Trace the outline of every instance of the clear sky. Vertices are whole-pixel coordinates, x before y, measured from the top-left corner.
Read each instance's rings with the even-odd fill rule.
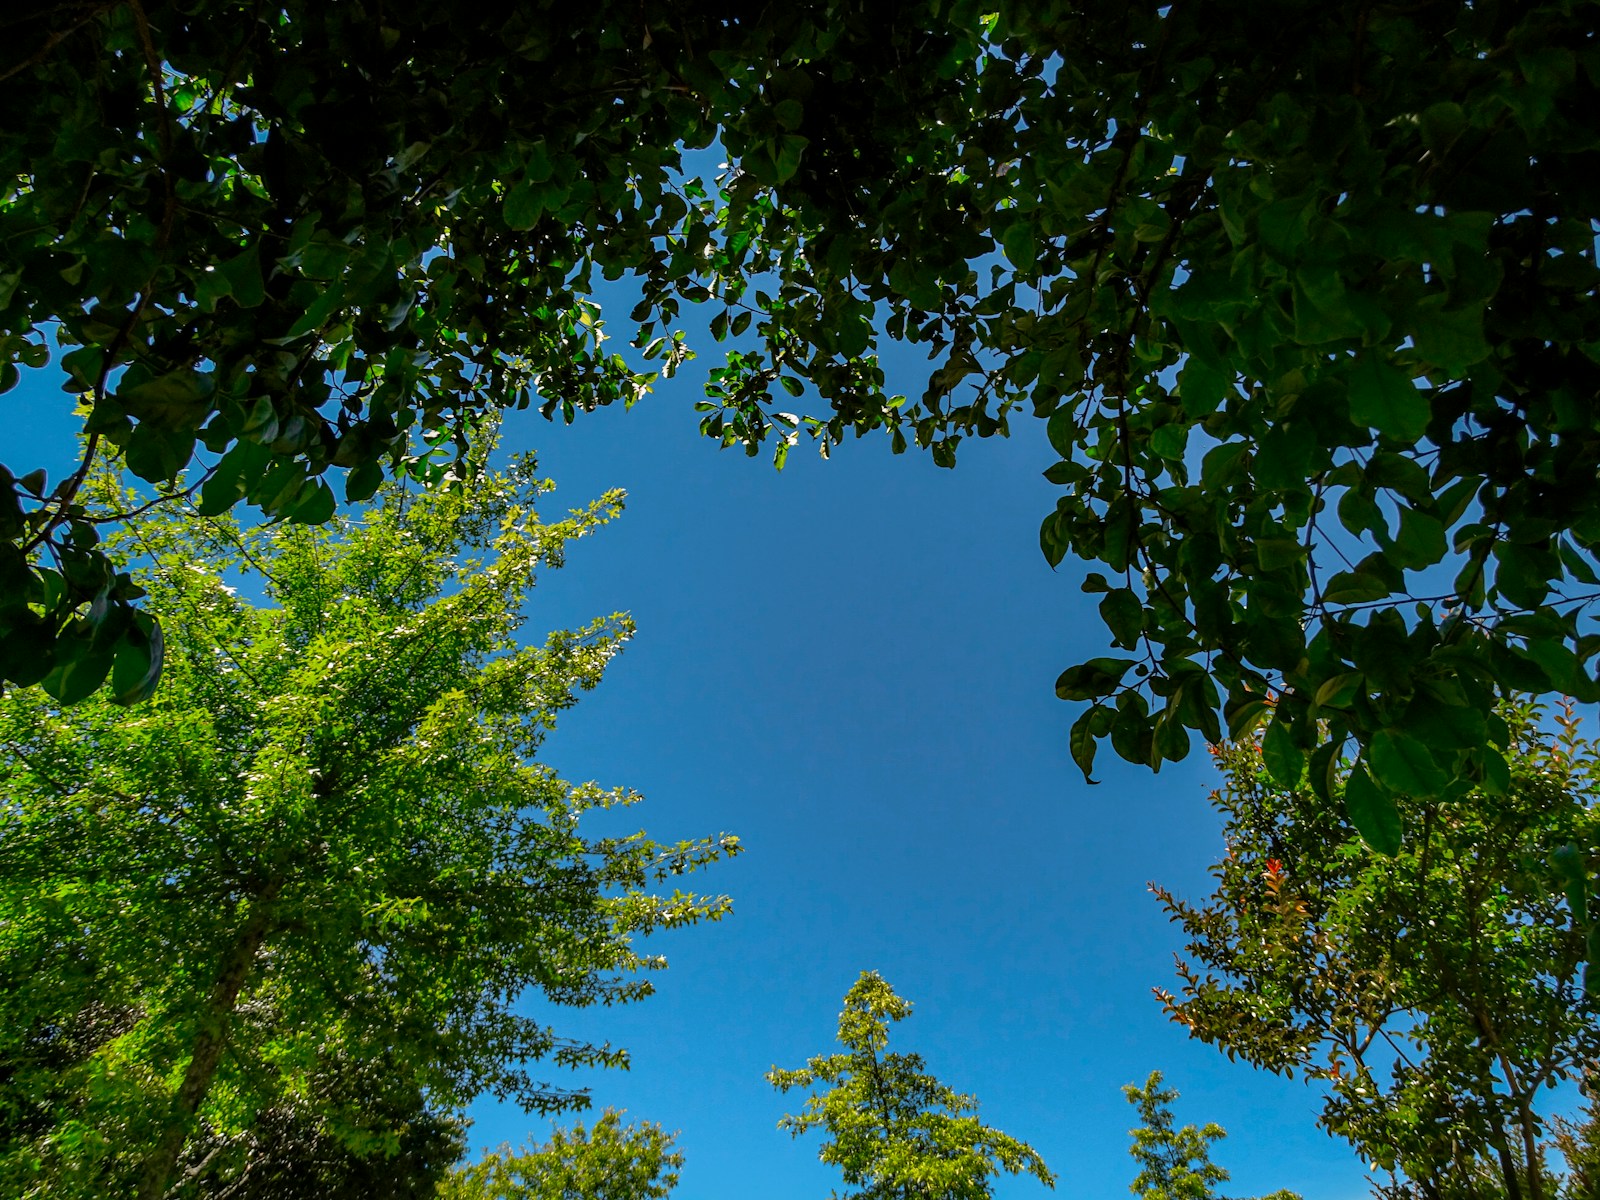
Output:
[[[793,1141],[774,1127],[801,1099],[772,1091],[762,1074],[831,1050],[841,996],[862,970],[877,969],[917,1010],[896,1029],[897,1048],[921,1052],[940,1079],[981,1099],[984,1120],[1030,1142],[1061,1177],[1057,1194],[1108,1199],[1128,1194],[1130,1109],[1119,1089],[1159,1067],[1180,1091],[1179,1120],[1221,1122],[1230,1132],[1215,1157],[1234,1174],[1224,1193],[1247,1197],[1290,1186],[1309,1200],[1352,1200],[1367,1193],[1354,1153],[1315,1128],[1316,1092],[1230,1062],[1165,1020],[1149,989],[1170,983],[1178,938],[1145,888],[1152,878],[1197,897],[1222,843],[1206,794],[1218,781],[1203,752],[1157,776],[1102,755],[1099,787],[1086,787],[1066,752],[1072,709],[1051,693],[1059,669],[1108,647],[1073,562],[1052,573],[1037,548],[1037,529],[1055,491],[1039,475],[1052,459],[1040,427],[1025,419],[1011,441],[965,442],[955,471],[938,470],[921,454],[892,457],[885,439],[849,443],[825,463],[802,444],[784,472],[702,440],[696,430],[697,373],[692,369],[635,408],[584,415],[570,428],[518,413],[505,427],[511,449],[537,449],[557,506],[578,506],[611,486],[629,490],[626,516],[569,553],[568,567],[539,583],[529,635],[623,608],[636,616],[639,636],[551,739],[546,758],[568,777],[634,787],[647,797],[631,816],[658,839],[736,832],[748,852],[696,878],[698,888],[732,894],[736,912],[722,923],[654,939],[671,964],[652,999],[629,1009],[550,1014],[557,1027],[630,1047],[633,1069],[587,1077],[596,1101],[675,1129],[688,1159],[675,1200],[821,1200],[841,1180],[816,1159],[818,1139]],[[17,472],[44,464],[56,479],[71,455],[70,400],[39,379],[4,397],[6,462]],[[488,1102],[475,1108],[474,1144],[544,1138],[549,1124]],[[1002,1179],[995,1193],[1006,1200],[1046,1194],[1033,1180]],[[901,365],[899,391],[918,385],[912,361]]]

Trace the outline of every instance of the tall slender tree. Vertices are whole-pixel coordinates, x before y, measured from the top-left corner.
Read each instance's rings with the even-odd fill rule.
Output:
[[[1130,1084],[1123,1089],[1128,1100],[1137,1107],[1142,1125],[1129,1132],[1133,1140],[1129,1151],[1140,1167],[1129,1189],[1142,1200],[1219,1200],[1214,1186],[1230,1179],[1228,1171],[1210,1160],[1211,1145],[1227,1136],[1222,1127],[1212,1121],[1203,1126],[1177,1125],[1170,1106],[1180,1095],[1175,1089],[1164,1087],[1162,1073],[1154,1070],[1142,1087]],[[1301,1200],[1295,1192],[1283,1189],[1266,1196],[1261,1200]]]
[[[889,1025],[909,1017],[912,1008],[875,972],[864,972],[846,994],[837,1033],[845,1052],[812,1057],[803,1069],[771,1069],[766,1078],[779,1090],[825,1088],[809,1097],[801,1114],[784,1116],[778,1126],[797,1137],[818,1128],[827,1136],[818,1154],[822,1161],[839,1166],[846,1183],[859,1190],[844,1193],[846,1200],[984,1200],[992,1194],[992,1178],[1000,1173],[1029,1173],[1050,1188],[1056,1179],[1032,1147],[980,1122],[976,1098],[958,1093],[924,1071],[922,1056],[888,1051]]]

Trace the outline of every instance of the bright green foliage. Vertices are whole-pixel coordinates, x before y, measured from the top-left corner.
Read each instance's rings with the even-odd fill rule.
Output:
[[[805,1069],[773,1069],[765,1076],[778,1090],[827,1088],[808,1097],[802,1114],[785,1116],[778,1125],[797,1137],[816,1128],[828,1136],[819,1153],[820,1160],[841,1167],[845,1182],[857,1190],[844,1193],[841,1200],[981,1200],[992,1195],[992,1176],[1028,1172],[1051,1188],[1055,1178],[1030,1146],[980,1123],[976,1098],[958,1093],[925,1073],[920,1055],[888,1052],[889,1025],[910,1015],[911,1003],[898,997],[877,972],[864,972],[846,994],[837,1037],[846,1052],[810,1058]]]
[[[1170,1106],[1179,1097],[1176,1090],[1162,1088],[1162,1074],[1155,1070],[1142,1088],[1129,1084],[1122,1089],[1130,1102],[1138,1108],[1142,1125],[1130,1132],[1133,1142],[1130,1152],[1140,1169],[1129,1189],[1143,1200],[1216,1200],[1214,1186],[1229,1179],[1228,1171],[1210,1161],[1210,1146],[1227,1135],[1219,1124],[1175,1126]]]
[[[1018,411],[1045,420],[1061,497],[1040,532],[1052,564],[1073,553],[1105,568],[1087,578],[1118,651],[1063,672],[1058,694],[1088,703],[1071,745],[1086,772],[1100,743],[1153,766],[1270,718],[1274,773],[1328,799],[1339,745],[1354,742],[1378,801],[1497,789],[1506,771],[1492,708],[1510,689],[1594,698],[1597,639],[1579,620],[1600,589],[1599,293],[1592,221],[1600,216],[1600,46],[1590,3],[1281,3],[1076,0],[806,0],[747,11],[693,1],[649,7],[438,0],[255,3],[242,0],[25,1],[8,25],[0,68],[0,387],[50,357],[45,330],[59,330],[64,388],[84,397],[92,445],[110,441],[145,480],[167,481],[200,444],[219,457],[200,494],[208,512],[244,499],[277,516],[316,523],[332,513],[336,467],[351,498],[368,496],[387,468],[435,478],[487,408],[532,402],[561,415],[638,396],[689,352],[675,326],[684,304],[709,304],[713,337],[728,340],[699,407],[707,436],[747,448],[880,430],[949,464],[962,437],[1008,432]],[[29,474],[0,487],[0,676],[77,699],[117,665],[124,699],[147,693],[160,653],[66,481]],[[876,353],[882,338],[918,343],[932,359],[921,395],[889,395]],[[593,291],[601,277],[638,285],[624,355],[605,348]],[[708,181],[690,153],[715,141],[729,167]],[[814,395],[814,416],[779,409]]]
[[[437,1191],[438,1200],[661,1200],[676,1186],[684,1155],[673,1150],[673,1137],[653,1123],[623,1126],[618,1112],[609,1109],[588,1129],[580,1121],[570,1129],[557,1128],[547,1144],[515,1152],[507,1145],[476,1162],[451,1172]]]
[[[1128,1085],[1122,1090],[1139,1112],[1142,1125],[1130,1131],[1133,1141],[1130,1151],[1140,1169],[1129,1189],[1143,1200],[1218,1200],[1213,1186],[1228,1180],[1229,1172],[1210,1160],[1210,1146],[1227,1135],[1219,1124],[1176,1127],[1170,1105],[1180,1096],[1176,1090],[1162,1087],[1162,1073],[1154,1071],[1143,1086]],[[1281,1189],[1262,1200],[1300,1200],[1296,1193]]]
[[[159,693],[131,710],[102,694],[66,708],[34,689],[0,700],[0,1187],[6,1196],[163,1196],[191,1135],[208,1145],[244,1145],[263,1112],[287,1112],[298,1126],[366,1158],[402,1152],[419,1103],[447,1118],[485,1091],[542,1112],[581,1103],[583,1095],[545,1081],[548,1068],[624,1064],[624,1050],[564,1037],[549,1025],[552,1007],[632,1002],[651,992],[638,936],[724,914],[728,901],[651,888],[736,849],[732,838],[661,845],[643,836],[586,836],[585,813],[633,804],[635,794],[568,782],[533,758],[558,714],[594,685],[631,630],[620,615],[525,646],[516,641],[533,575],[618,512],[618,494],[558,521],[542,521],[533,507],[545,488],[526,463],[468,489],[383,492],[362,518],[338,518],[323,529],[284,523],[249,528],[176,508],[152,512],[125,534],[170,645]]]
[[[1580,1076],[1600,1058],[1600,994],[1583,988],[1584,910],[1596,902],[1586,883],[1600,857],[1600,761],[1567,712],[1555,739],[1540,732],[1539,710],[1527,705],[1504,712],[1511,775],[1501,795],[1453,801],[1407,799],[1398,808],[1409,837],[1392,857],[1370,853],[1334,812],[1275,782],[1253,740],[1219,750],[1228,783],[1213,799],[1225,817],[1228,855],[1214,867],[1216,892],[1198,906],[1153,889],[1189,938],[1180,996],[1157,990],[1172,1016],[1195,1036],[1257,1066],[1322,1082],[1328,1090],[1320,1122],[1380,1169],[1400,1173],[1424,1197],[1473,1195],[1487,1176],[1508,1200],[1549,1200],[1546,1086]]]

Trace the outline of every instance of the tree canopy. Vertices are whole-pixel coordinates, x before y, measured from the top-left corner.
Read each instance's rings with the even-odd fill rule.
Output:
[[[451,1171],[437,1192],[438,1200],[664,1200],[676,1185],[684,1156],[673,1148],[673,1137],[651,1122],[623,1126],[619,1112],[608,1109],[590,1128],[579,1122],[569,1129],[556,1129],[547,1143],[515,1152],[506,1145],[469,1165]]]
[[[555,416],[637,397],[684,361],[683,306],[706,305],[719,353],[700,406],[707,435],[748,449],[879,431],[951,463],[962,438],[1008,432],[1020,412],[1045,420],[1062,496],[1040,532],[1050,562],[1075,554],[1103,567],[1086,581],[1119,650],[1063,672],[1057,691],[1090,706],[1073,726],[1072,751],[1087,772],[1099,741],[1152,766],[1267,719],[1271,770],[1288,786],[1304,771],[1325,801],[1339,745],[1354,741],[1381,801],[1504,786],[1506,748],[1491,708],[1510,688],[1594,698],[1596,637],[1579,623],[1600,589],[1600,434],[1596,427],[1597,42],[1590,4],[1286,2],[1264,21],[1257,5],[1071,0],[808,0],[761,11],[686,1],[649,8],[404,0],[333,5],[245,0],[78,0],[12,6],[0,62],[0,385],[49,360],[83,410],[87,461],[109,443],[158,488],[192,459],[205,512],[246,500],[273,516],[316,523],[333,513],[338,468],[349,498],[369,497],[385,470],[440,478],[494,407],[535,404]],[[52,485],[37,472],[7,473],[0,496],[0,675],[65,693],[68,670],[93,678],[120,664],[125,699],[147,692],[159,649],[116,559],[100,555],[78,472]],[[926,347],[931,367],[921,394],[893,395],[876,353],[886,338]],[[612,278],[634,289],[623,353],[608,349],[596,294]],[[706,146],[727,162],[707,179]]]
[[[359,517],[338,517],[322,529],[283,523],[244,529],[227,517],[161,510],[121,533],[170,644],[163,687],[139,709],[118,708],[104,692],[67,707],[34,688],[0,698],[0,1192],[10,1195],[163,1197],[174,1184],[266,1189],[278,1168],[335,1160],[325,1179],[360,1195],[350,1160],[403,1155],[420,1176],[437,1175],[455,1153],[448,1121],[484,1092],[542,1113],[583,1102],[583,1094],[546,1077],[556,1067],[625,1065],[624,1049],[563,1035],[550,1018],[559,1007],[627,1003],[650,994],[649,971],[666,963],[637,944],[644,934],[724,915],[728,899],[655,888],[738,849],[731,837],[668,843],[590,831],[595,814],[635,803],[633,792],[567,781],[534,757],[559,714],[594,685],[631,630],[615,616],[526,645],[517,638],[535,571],[560,565],[567,541],[590,533],[618,512],[617,493],[558,521],[541,520],[534,506],[546,488],[525,461],[506,473],[481,473],[475,489],[412,495],[392,485]],[[275,1125],[297,1144],[257,1151]],[[102,493],[122,491],[104,475],[88,485]]]
[[[1197,904],[1153,888],[1189,940],[1177,995],[1157,990],[1171,1015],[1197,1037],[1260,1068],[1304,1076],[1327,1087],[1321,1123],[1395,1180],[1385,1195],[1431,1199],[1491,1195],[1513,1200],[1550,1200],[1557,1192],[1548,1088],[1590,1074],[1600,1056],[1600,993],[1583,985],[1586,910],[1596,903],[1584,868],[1600,850],[1600,761],[1567,712],[1555,737],[1542,730],[1537,709],[1527,705],[1507,712],[1512,772],[1505,794],[1464,804],[1408,799],[1400,811],[1412,833],[1394,856],[1375,855],[1343,832],[1338,815],[1275,783],[1253,741],[1220,751],[1227,784],[1214,798],[1225,820],[1228,855],[1214,866],[1216,891]],[[1592,1126],[1555,1126],[1583,1163],[1582,1146],[1594,1138]],[[1600,956],[1591,945],[1588,971],[1592,982]]]
[[[822,1161],[839,1166],[846,1183],[859,1190],[846,1193],[842,1200],[988,1200],[995,1175],[1028,1173],[1053,1189],[1055,1178],[1032,1147],[980,1122],[976,1098],[958,1093],[926,1072],[921,1055],[888,1051],[890,1025],[909,1017],[912,1008],[875,972],[864,972],[846,994],[837,1032],[843,1052],[812,1057],[802,1069],[772,1069],[766,1077],[779,1091],[822,1089],[808,1096],[802,1113],[783,1117],[778,1126],[797,1137],[818,1128],[828,1137],[818,1154]]]

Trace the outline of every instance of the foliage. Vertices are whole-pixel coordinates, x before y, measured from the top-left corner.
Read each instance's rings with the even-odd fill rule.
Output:
[[[1593,1200],[1600,1195],[1600,1085],[1600,1079],[1591,1073],[1584,1086],[1587,1098],[1579,1121],[1557,1116],[1551,1120],[1554,1130],[1552,1142],[1564,1161],[1569,1184],[1567,1195],[1573,1200]]]
[[[654,1123],[623,1126],[618,1112],[608,1109],[589,1129],[580,1122],[569,1130],[557,1128],[548,1143],[514,1153],[508,1145],[472,1164],[452,1171],[437,1193],[439,1200],[661,1200],[676,1186],[684,1155],[673,1150],[673,1138]]]
[[[312,1079],[304,1097],[287,1097],[228,1134],[202,1124],[186,1143],[177,1168],[178,1183],[167,1195],[183,1200],[430,1200],[465,1147],[464,1125],[459,1119],[430,1111],[418,1090],[396,1085],[389,1077],[389,1064],[381,1059],[368,1063],[337,1062]],[[393,1138],[381,1153],[362,1153],[348,1145],[341,1131],[365,1126],[387,1129]]]
[[[889,1025],[910,1015],[912,1005],[898,996],[876,972],[864,972],[846,994],[837,1037],[846,1052],[812,1057],[803,1069],[772,1069],[765,1077],[779,1090],[827,1088],[808,1097],[802,1113],[783,1117],[778,1126],[796,1137],[817,1128],[828,1136],[819,1153],[821,1161],[840,1166],[846,1183],[860,1190],[846,1193],[844,1200],[984,1200],[992,1194],[992,1177],[1003,1171],[1015,1175],[1026,1171],[1051,1188],[1055,1178],[1030,1146],[980,1123],[976,1098],[958,1093],[924,1072],[922,1056],[888,1052]]]
[[[709,375],[701,427],[724,445],[760,446],[880,430],[949,464],[962,437],[1007,432],[1019,411],[1046,420],[1061,497],[1040,532],[1051,563],[1073,553],[1107,568],[1087,578],[1119,651],[1063,672],[1057,692],[1092,705],[1073,727],[1072,750],[1086,772],[1102,739],[1126,759],[1158,765],[1266,718],[1272,772],[1329,797],[1339,745],[1354,739],[1376,804],[1504,790],[1507,768],[1492,705],[1512,689],[1594,698],[1596,637],[1578,624],[1600,585],[1600,437],[1594,411],[1600,320],[1592,221],[1600,212],[1594,9],[1588,4],[1285,2],[1264,22],[1257,4],[1103,0],[802,0],[755,14],[688,0],[642,10],[449,0],[260,5],[253,0],[82,0],[19,7],[0,55],[0,387],[60,348],[64,388],[85,397],[89,452],[110,441],[145,480],[166,481],[202,446],[216,459],[200,494],[206,512],[246,499],[274,516],[315,523],[333,512],[332,468],[358,500],[391,468],[434,479],[486,409],[535,402],[552,416],[637,397],[689,353],[676,323],[684,304],[709,304],[713,336],[733,340]],[[34,472],[0,488],[0,676],[76,699],[119,663],[119,696],[144,695],[160,650],[76,498],[81,471],[52,489]],[[883,338],[927,347],[931,373],[920,397],[888,394],[876,352]],[[604,349],[595,278],[632,281],[631,356]],[[713,182],[694,174],[713,142],[728,164]],[[778,411],[801,395],[815,396],[815,417]]]
[[[1189,962],[1180,961],[1181,996],[1157,990],[1171,1015],[1197,1037],[1257,1066],[1322,1082],[1328,1087],[1320,1123],[1351,1142],[1375,1168],[1401,1173],[1428,1195],[1471,1196],[1487,1175],[1496,1183],[1487,1193],[1534,1200],[1551,1194],[1542,1165],[1548,1166],[1544,1089],[1589,1070],[1600,1054],[1600,995],[1580,987],[1587,874],[1600,854],[1600,763],[1569,712],[1558,715],[1559,737],[1541,733],[1539,708],[1525,704],[1505,712],[1512,777],[1503,794],[1447,802],[1408,798],[1399,809],[1411,836],[1394,857],[1372,855],[1327,808],[1273,780],[1252,740],[1218,750],[1228,783],[1213,799],[1225,818],[1228,855],[1214,867],[1216,892],[1199,906],[1152,888],[1188,937]]]
[[[1129,1189],[1143,1200],[1218,1200],[1213,1185],[1228,1181],[1229,1173],[1210,1159],[1210,1146],[1227,1135],[1219,1124],[1175,1126],[1170,1106],[1180,1095],[1175,1089],[1162,1088],[1162,1073],[1154,1071],[1143,1086],[1127,1085],[1123,1090],[1129,1101],[1138,1108],[1142,1125],[1130,1132],[1134,1142],[1129,1151],[1141,1168]],[[1281,1189],[1263,1200],[1300,1200],[1295,1193]]]
[[[1129,1084],[1122,1089],[1130,1102],[1138,1108],[1142,1125],[1130,1132],[1134,1142],[1129,1152],[1141,1167],[1129,1189],[1143,1200],[1215,1200],[1214,1185],[1228,1180],[1228,1171],[1210,1161],[1210,1146],[1227,1135],[1220,1125],[1209,1123],[1202,1127],[1187,1125],[1176,1128],[1170,1106],[1179,1096],[1176,1090],[1162,1088],[1162,1074],[1158,1070],[1150,1074],[1143,1088]]]
[[[234,1146],[262,1133],[256,1114],[277,1113],[365,1158],[403,1153],[419,1095],[446,1119],[484,1091],[542,1112],[582,1103],[583,1094],[542,1080],[540,1063],[566,1067],[625,1064],[624,1050],[565,1037],[547,1023],[550,1007],[633,1002],[652,990],[643,972],[666,964],[635,945],[641,934],[723,915],[728,901],[650,888],[737,849],[733,838],[659,844],[643,836],[587,835],[594,814],[634,803],[636,794],[566,781],[533,758],[559,713],[596,682],[631,630],[620,615],[522,646],[523,601],[538,568],[560,566],[565,546],[617,514],[618,493],[558,521],[542,520],[533,507],[546,488],[526,462],[469,490],[385,491],[362,518],[339,518],[323,529],[283,523],[251,527],[184,509],[155,509],[124,535],[171,645],[162,689],[142,707],[121,709],[103,695],[66,708],[33,689],[0,700],[0,1120],[6,1128],[0,1191],[13,1196],[164,1195],[190,1135]]]

